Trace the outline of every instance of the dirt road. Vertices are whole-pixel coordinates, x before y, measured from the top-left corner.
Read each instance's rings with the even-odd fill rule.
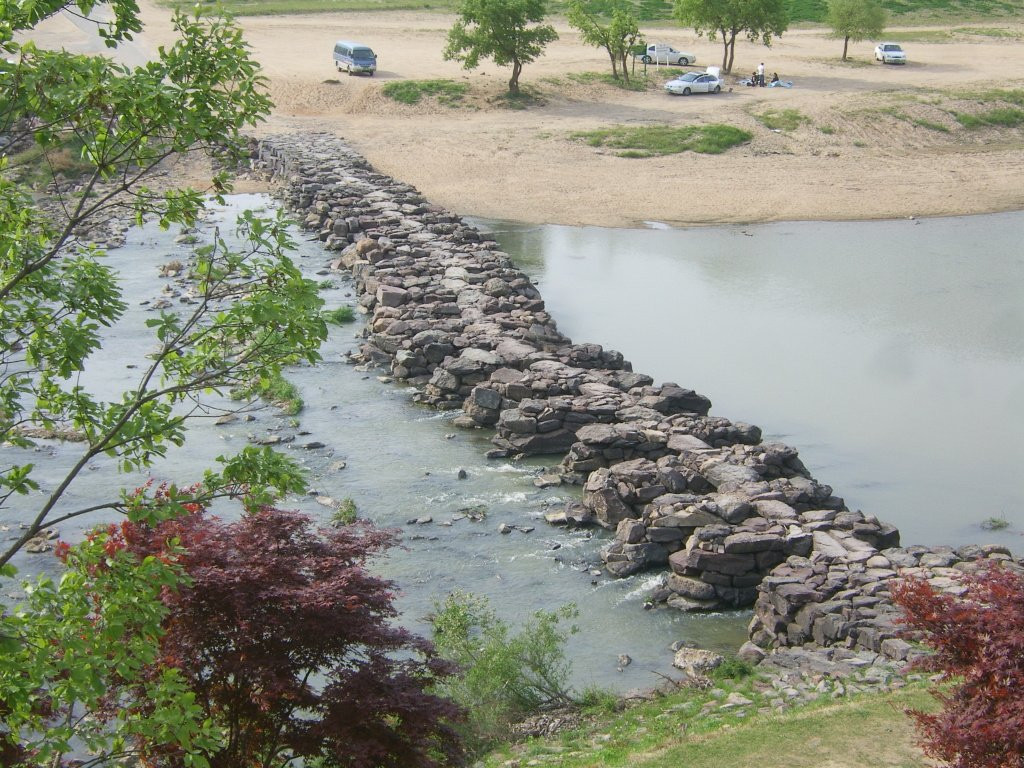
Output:
[[[416,186],[430,199],[463,214],[532,222],[625,226],[653,220],[677,225],[775,220],[876,218],[960,214],[1024,208],[1024,133],[1019,129],[965,131],[951,115],[962,106],[955,93],[1024,87],[1024,48],[1019,39],[961,32],[944,42],[904,43],[910,62],[905,67],[876,64],[869,41],[851,45],[852,62],[839,62],[842,45],[819,29],[790,30],[770,48],[738,41],[734,72],[749,73],[760,62],[795,84],[791,89],[738,87],[729,76],[723,94],[672,98],[659,88],[639,93],[572,79],[571,73],[606,72],[609,62],[602,51],[582,45],[573,30],[556,21],[560,37],[537,62],[526,66],[522,81],[539,99],[526,109],[509,109],[499,97],[510,73],[489,63],[470,73],[440,54],[453,17],[438,13],[389,12],[242,18],[240,22],[269,80],[276,111],[260,133],[322,129],[343,136],[379,169]],[[573,132],[611,125],[727,123],[752,132],[752,142],[721,155],[685,154],[630,160],[570,138]],[[397,79],[451,78],[471,86],[463,107],[451,108],[433,102],[407,107],[382,96],[381,85]],[[380,56],[376,77],[348,77],[333,70],[332,43],[341,37],[370,44]],[[700,67],[721,62],[721,47],[677,26],[644,27],[645,36],[697,54]],[[146,36],[151,47],[169,40],[168,12],[145,3]],[[758,115],[795,109],[802,121],[794,130],[770,131]],[[993,25],[1024,36],[1022,23]]]

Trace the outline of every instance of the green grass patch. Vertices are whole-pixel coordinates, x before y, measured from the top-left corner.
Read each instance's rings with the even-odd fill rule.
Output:
[[[909,43],[916,42],[939,43],[948,42],[952,40],[954,36],[950,30],[934,30],[936,29],[922,30],[904,29],[902,30],[888,30],[883,33],[884,40],[899,43]]]
[[[342,306],[335,309],[326,311],[323,314],[324,319],[327,323],[335,325],[341,325],[355,321],[355,310],[350,306]]]
[[[808,118],[795,109],[787,109],[779,110],[771,109],[755,116],[761,123],[771,130],[790,131],[794,130],[799,127],[802,123],[807,122]]]
[[[628,125],[571,134],[571,138],[583,141],[594,147],[606,147],[618,150],[616,154],[621,157],[644,158],[676,154],[688,151],[705,154],[719,154],[733,147],[751,141],[752,135],[748,132],[729,125],[714,124],[698,126],[676,126],[662,125],[633,127]]]
[[[617,78],[609,72],[581,72],[579,73],[568,73],[566,77],[570,81],[582,84],[601,83],[625,90],[636,91],[644,91],[648,89],[654,80],[642,73],[631,75],[628,83],[621,76]]]
[[[831,126],[823,125],[817,129],[823,134],[828,135],[832,135],[836,133],[836,129]]]
[[[954,112],[955,119],[964,127],[971,130],[987,127],[994,127],[1013,128],[1024,125],[1024,110],[1012,107],[994,109],[976,114]]]
[[[456,105],[464,96],[468,90],[468,85],[445,79],[433,80],[404,80],[387,82],[382,88],[382,94],[398,102],[411,105],[418,103],[425,97],[435,98],[439,103],[449,106]]]
[[[983,27],[962,27],[951,30],[955,33],[970,36],[978,36],[999,39],[1004,39],[1017,40],[1021,39],[1021,35],[1011,30],[1003,28]]]
[[[245,399],[258,397],[274,405],[285,415],[296,415],[304,408],[304,403],[295,385],[285,379],[283,375],[278,373],[238,387],[234,388],[231,394],[236,399]]]
[[[812,703],[779,713],[771,710],[770,701],[753,686],[754,674],[738,683],[706,691],[686,690],[612,714],[594,711],[590,722],[580,730],[529,742],[516,750],[507,747],[489,754],[483,764],[490,768],[507,765],[513,754],[520,765],[556,765],[560,768],[589,768],[596,766],[631,768],[747,768],[758,765],[812,768],[833,764],[840,754],[844,768],[876,768],[881,765],[920,768],[927,765],[914,745],[914,727],[904,712],[908,707],[934,712],[935,702],[920,682],[891,693],[858,695],[834,700],[827,695]],[[749,707],[722,708],[727,692],[738,692],[753,702]]]
[[[946,133],[950,133],[950,129],[946,125],[922,118],[913,118],[910,122],[915,126],[938,132]]]

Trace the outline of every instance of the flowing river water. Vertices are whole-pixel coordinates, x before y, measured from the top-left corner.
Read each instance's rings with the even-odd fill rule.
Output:
[[[520,226],[479,221],[536,280],[560,328],[577,342],[594,341],[623,352],[639,371],[697,389],[715,402],[712,413],[759,424],[767,434],[797,446],[816,477],[835,486],[851,505],[899,525],[908,544],[998,541],[1018,549],[1024,450],[1012,433],[1024,413],[1024,261],[1019,251],[1024,215],[967,219],[847,224],[793,224],[689,230],[618,230]],[[721,651],[733,651],[745,639],[746,611],[687,616],[667,609],[644,611],[644,598],[653,576],[610,580],[595,568],[607,532],[550,529],[542,515],[578,493],[578,488],[539,489],[532,483],[545,461],[486,461],[489,433],[453,429],[451,416],[414,406],[408,389],[346,363],[345,353],[356,347],[358,324],[333,329],[321,364],[289,371],[306,403],[296,422],[267,408],[226,426],[207,419],[191,428],[187,445],[152,470],[154,478],[191,482],[222,453],[237,451],[253,439],[282,436],[281,448],[307,466],[314,494],[353,499],[362,517],[403,532],[403,544],[374,566],[397,583],[402,623],[425,634],[433,603],[455,589],[485,595],[501,618],[518,624],[533,612],[575,602],[580,612],[569,648],[576,686],[651,687],[670,671],[670,643],[683,640]],[[150,225],[132,231],[125,246],[110,253],[108,262],[120,271],[130,308],[81,382],[108,397],[130,384],[139,353],[154,344],[143,326],[165,281],[156,278],[160,266],[189,254],[170,234]],[[111,460],[97,460],[73,488],[65,507],[83,506],[144,478],[117,476]],[[329,256],[298,232],[298,259],[309,276],[321,281],[328,308],[353,302],[346,278],[323,273]],[[76,455],[75,446],[42,442],[35,460],[43,489],[53,488]],[[205,241],[217,224],[226,232],[239,209],[268,207],[264,197],[238,195],[202,228]],[[8,537],[38,499],[31,496],[0,513]],[[310,496],[286,501],[326,522],[331,512]],[[20,562],[26,572],[53,569],[51,557],[36,554]],[[1003,515],[1012,525],[1004,532],[982,532],[981,520]],[[61,536],[72,540],[97,518],[62,525]],[[617,657],[625,652],[634,662],[621,669]],[[26,460],[4,447],[4,460]],[[519,526],[509,534],[498,533],[500,524]]]

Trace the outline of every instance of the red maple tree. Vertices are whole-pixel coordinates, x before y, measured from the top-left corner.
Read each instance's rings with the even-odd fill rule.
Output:
[[[450,665],[437,657],[430,642],[390,623],[395,616],[392,583],[367,573],[366,560],[393,543],[391,534],[363,524],[319,531],[304,514],[267,508],[226,523],[198,511],[157,525],[125,524],[120,528],[123,545],[140,556],[174,554],[190,583],[164,596],[169,610],[160,663],[181,668],[206,715],[227,729],[225,746],[210,759],[212,768],[274,768],[297,758],[339,768],[431,768],[459,759],[460,742],[450,724],[461,715],[453,704],[429,692],[434,682],[453,672]],[[181,753],[151,751],[153,765],[180,766]]]
[[[989,567],[962,577],[967,591],[960,597],[937,591],[923,579],[907,578],[893,589],[893,600],[906,611],[906,622],[934,652],[920,662],[921,667],[941,672],[952,681],[952,689],[933,692],[943,706],[937,714],[911,711],[919,727],[921,746],[928,755],[945,761],[953,768],[1022,768],[1024,764],[1024,575],[1006,567]]]

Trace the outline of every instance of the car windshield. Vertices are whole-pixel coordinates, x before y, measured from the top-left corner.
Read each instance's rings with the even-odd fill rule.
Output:
[[[699,76],[698,74],[690,72],[683,75],[677,78],[677,80],[691,82],[697,79]]]
[[[899,45],[892,44],[884,46],[884,50],[889,51],[895,52],[903,50]]]
[[[355,58],[365,59],[369,59],[374,57],[372,50],[368,48],[354,48],[352,51],[352,56]]]

